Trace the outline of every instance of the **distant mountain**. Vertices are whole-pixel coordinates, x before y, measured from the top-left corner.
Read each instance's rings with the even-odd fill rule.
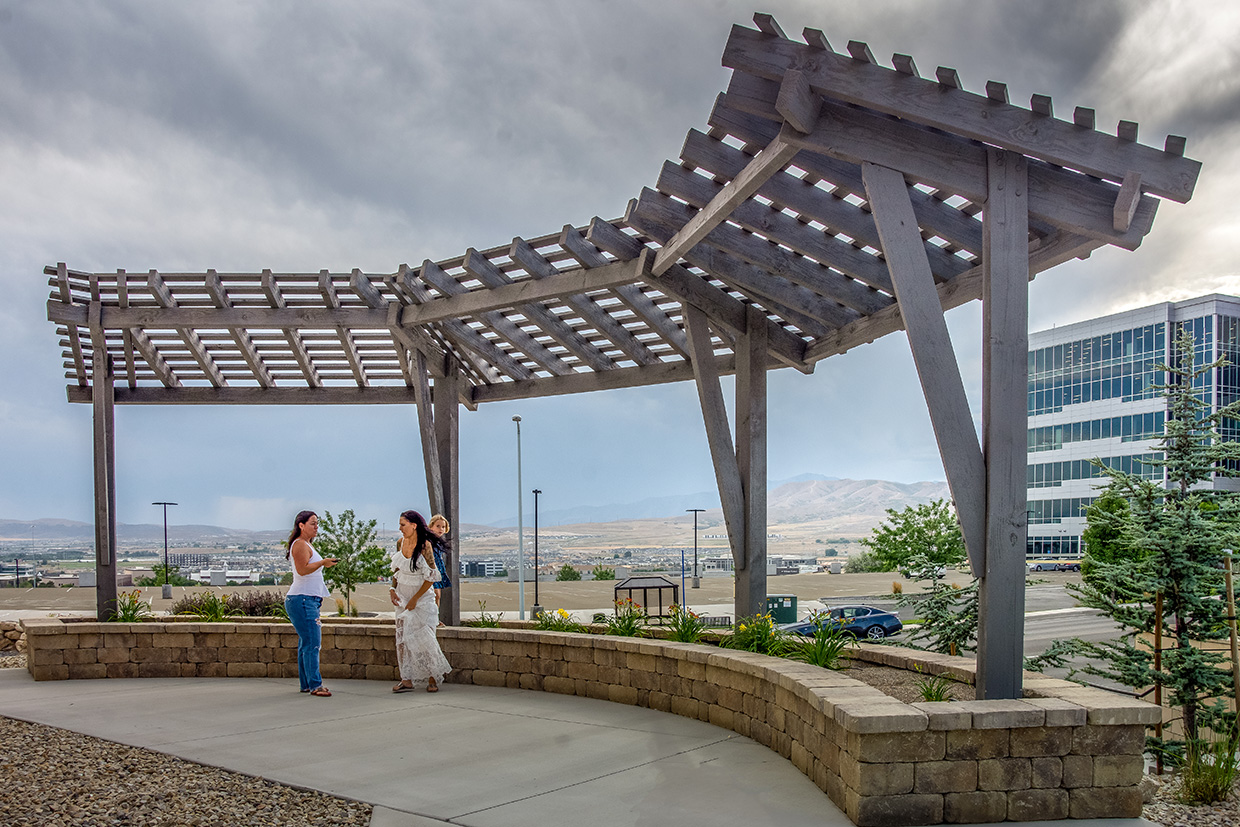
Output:
[[[884,515],[887,508],[900,508],[951,496],[945,482],[900,483],[880,480],[847,480],[815,474],[804,474],[772,482],[768,487],[768,519],[772,522],[809,522],[859,517],[866,526],[876,524]],[[718,511],[720,507],[717,491],[648,498],[635,502],[539,511],[540,525],[553,526],[678,517],[691,508],[703,508],[709,512]],[[489,524],[494,528],[516,526],[515,517]],[[526,517],[526,525],[532,524],[533,516],[531,511]]]
[[[94,536],[93,523],[52,518],[34,520],[20,520],[0,519],[0,540],[13,541],[29,540],[32,536],[35,541],[93,542]],[[236,544],[267,543],[284,539],[286,533],[279,531],[256,531],[207,525],[170,525],[168,527],[168,538],[172,543],[201,542],[216,544]],[[164,541],[163,524],[121,524],[117,525],[117,542],[128,543]]]

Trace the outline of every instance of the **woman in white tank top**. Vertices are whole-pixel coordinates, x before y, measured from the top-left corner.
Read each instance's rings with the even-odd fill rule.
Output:
[[[285,597],[286,611],[299,636],[298,657],[298,669],[301,692],[322,697],[330,697],[331,693],[322,684],[320,669],[321,627],[319,617],[322,599],[330,594],[324,581],[322,569],[334,566],[337,561],[333,558],[324,558],[316,552],[310,542],[318,535],[318,516],[310,510],[297,513],[293,530],[289,537],[287,555],[293,566],[293,583]]]

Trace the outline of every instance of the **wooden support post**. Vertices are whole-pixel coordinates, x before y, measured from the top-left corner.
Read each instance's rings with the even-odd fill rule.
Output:
[[[1025,584],[1026,522],[1028,303],[1028,161],[1019,154],[993,148],[987,150],[988,196],[984,207],[983,292],[983,446],[986,486],[986,567],[980,582],[976,693],[978,699],[1016,699],[1022,696]]]
[[[985,552],[985,491],[983,458],[938,295],[904,178],[898,171],[871,164],[863,164],[863,178],[915,362],[974,575],[982,576]]]
[[[98,620],[105,621],[115,612],[117,592],[116,577],[116,518],[114,428],[114,395],[113,391],[114,371],[112,360],[106,349],[102,328],[92,328],[93,357],[91,385],[93,410],[96,567],[96,607]],[[98,303],[92,303],[93,308],[98,308]]]
[[[461,543],[459,503],[459,411],[460,372],[455,360],[449,358],[449,364],[444,377],[436,380],[434,391],[434,427],[440,471],[442,504],[440,510],[448,519],[452,527],[449,536],[452,540],[452,550],[445,560],[445,567],[452,585],[441,592],[440,618],[445,624],[455,626],[460,624],[460,594],[456,586],[460,576]]]
[[[442,468],[440,462],[428,372],[425,354],[420,351],[415,351],[414,387],[420,438],[426,475],[427,493],[432,514],[444,511],[444,502],[442,478]]]
[[[767,356],[766,315],[752,305],[748,305],[746,331],[737,344],[736,403],[736,461],[744,497],[744,567],[736,572],[735,591],[735,611],[738,618],[765,612],[766,586],[767,473]]]

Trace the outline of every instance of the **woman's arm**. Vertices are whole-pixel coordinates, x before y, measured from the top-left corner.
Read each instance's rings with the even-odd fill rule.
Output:
[[[323,558],[318,561],[310,562],[311,551],[309,543],[302,539],[294,540],[291,556],[295,571],[298,575],[306,576],[321,568],[335,565],[336,561],[334,558]]]
[[[420,597],[428,591],[431,587],[431,580],[424,580],[424,582],[410,600],[406,606],[406,610],[413,610]]]

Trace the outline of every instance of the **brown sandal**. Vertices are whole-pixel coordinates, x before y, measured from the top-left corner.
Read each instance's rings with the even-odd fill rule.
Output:
[[[427,684],[426,691],[429,693],[439,692],[439,688],[437,684],[432,682]]]
[[[310,691],[309,694],[313,696],[322,697],[331,697],[332,693],[324,687],[320,686]]]

